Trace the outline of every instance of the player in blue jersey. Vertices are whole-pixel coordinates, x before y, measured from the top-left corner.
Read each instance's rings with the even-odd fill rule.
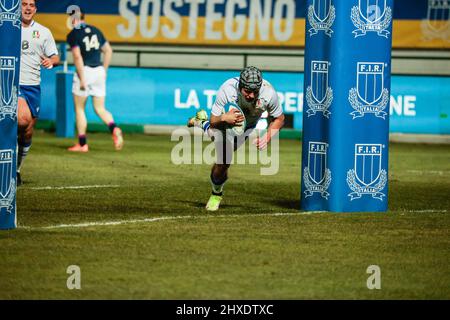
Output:
[[[41,78],[41,67],[49,69],[58,64],[60,60],[54,39],[49,29],[36,22],[33,19],[37,11],[36,4],[36,0],[22,0],[22,23],[21,36],[22,40],[21,47],[20,77],[19,84],[18,115],[18,148],[17,171],[17,183],[19,186],[22,182],[20,171],[24,160],[31,146],[32,140],[33,130],[39,116],[41,99],[41,90],[40,86]]]
[[[87,121],[85,111],[86,103],[89,96],[92,96],[94,108],[95,112],[108,127],[112,134],[115,150],[121,150],[124,142],[121,129],[117,127],[111,114],[105,107],[106,85],[107,72],[112,56],[113,51],[110,45],[100,30],[93,26],[85,23],[83,11],[71,14],[73,29],[67,36],[67,41],[71,48],[72,53],[76,70],[73,80],[72,92],[74,97],[76,116],[76,123],[78,135],[78,143],[68,149],[69,151],[80,152],[88,152],[88,147],[86,134],[87,128]],[[101,59],[102,52],[104,56],[102,63]]]

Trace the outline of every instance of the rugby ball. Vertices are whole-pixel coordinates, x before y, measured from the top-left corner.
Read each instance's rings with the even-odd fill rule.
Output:
[[[234,125],[229,125],[229,129],[231,129],[232,133],[237,136],[241,135],[245,133],[246,124],[246,120],[245,115],[241,108],[237,105],[232,103],[229,103],[228,106],[228,110],[225,110],[228,112],[232,110],[237,110],[244,116],[244,120],[241,122]]]

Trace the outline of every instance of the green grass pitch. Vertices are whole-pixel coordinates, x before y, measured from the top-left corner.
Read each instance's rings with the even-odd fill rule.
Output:
[[[226,188],[222,209],[213,215],[203,210],[210,193],[209,165],[172,165],[170,155],[175,142],[164,136],[125,135],[126,145],[121,152],[114,152],[109,134],[89,134],[90,153],[73,154],[66,151],[74,139],[58,139],[50,134],[38,132],[22,170],[24,185],[18,189],[17,200],[19,229],[0,232],[0,299],[450,299],[450,146],[391,144],[390,151],[389,211],[385,213],[321,213],[307,214],[299,212],[301,142],[283,139],[280,144],[280,172],[274,176],[260,176],[260,165],[232,165]],[[366,285],[369,265],[378,265],[381,269],[381,290],[369,290]],[[81,270],[81,290],[69,290],[66,285],[69,265],[78,265]],[[90,189],[62,188],[78,186],[98,186]]]

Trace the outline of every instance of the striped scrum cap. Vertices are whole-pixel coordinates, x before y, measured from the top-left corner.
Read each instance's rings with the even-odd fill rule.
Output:
[[[259,90],[261,88],[262,82],[262,75],[261,71],[257,68],[253,66],[248,66],[250,67],[247,67],[241,72],[239,82],[239,88],[244,88],[248,90],[255,91]]]

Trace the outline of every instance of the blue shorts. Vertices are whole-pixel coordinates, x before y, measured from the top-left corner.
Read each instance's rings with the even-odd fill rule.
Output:
[[[33,118],[38,118],[39,116],[41,100],[41,90],[40,85],[20,85],[19,88],[19,97],[24,98],[27,103],[31,112]]]

